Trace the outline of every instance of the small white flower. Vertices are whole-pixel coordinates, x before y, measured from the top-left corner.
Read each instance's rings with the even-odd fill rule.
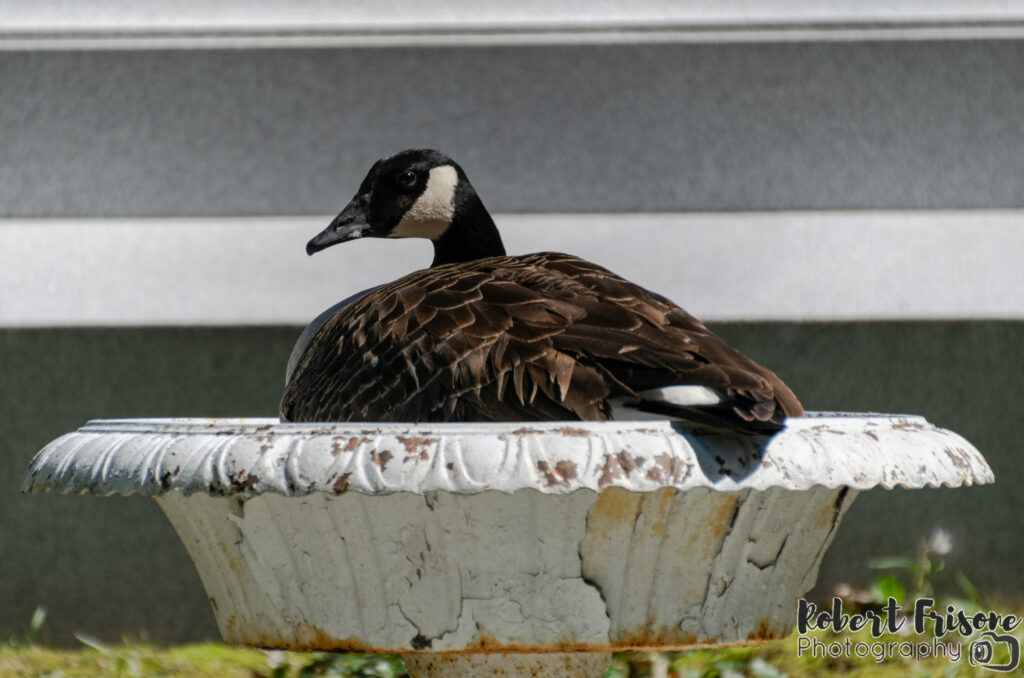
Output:
[[[953,544],[951,534],[943,528],[939,527],[932,532],[928,542],[928,549],[937,555],[942,556],[946,555],[951,552]]]

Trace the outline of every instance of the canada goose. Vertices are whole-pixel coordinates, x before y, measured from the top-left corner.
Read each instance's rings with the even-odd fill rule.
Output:
[[[394,238],[421,237],[434,242],[433,265],[376,288],[322,316],[320,327],[311,327],[293,359],[279,413],[284,421],[481,421],[638,419],[653,414],[751,433],[770,433],[781,428],[784,417],[803,414],[799,401],[775,374],[733,349],[675,304],[596,265],[571,255],[549,252],[507,257],[495,224],[460,166],[437,150],[408,150],[375,162],[351,201],[329,226],[306,244],[309,255],[341,242],[364,237]]]

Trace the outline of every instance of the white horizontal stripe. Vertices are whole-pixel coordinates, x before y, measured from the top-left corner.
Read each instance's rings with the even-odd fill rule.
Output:
[[[355,32],[233,33],[125,35],[121,34],[32,35],[0,34],[0,51],[128,51],[190,49],[267,49],[509,46],[624,44],[667,44],[840,42],[974,40],[1018,40],[1024,38],[1024,25],[1006,24],[957,25],[883,26],[823,26],[818,28],[778,27],[721,29],[717,27],[697,28],[654,28],[646,30],[589,30],[585,29],[517,32],[505,31],[483,32],[464,31],[359,33]]]
[[[587,0],[524,0],[516,3],[449,0],[421,3],[410,0],[388,0],[372,3],[332,2],[296,3],[283,0],[203,2],[196,0],[141,0],[55,1],[27,4],[18,0],[0,0],[0,49],[141,49],[211,47],[286,47],[459,44],[520,44],[562,42],[727,41],[979,38],[1020,37],[1024,18],[1024,1],[902,0],[892,2],[845,0],[824,3],[817,0],[795,0],[785,3],[751,0],[737,2],[648,0],[626,3],[594,3]]]
[[[582,25],[589,26],[665,23],[706,25],[918,23],[930,22],[1001,21],[1024,18],[1024,3],[1020,0],[830,0],[790,0],[782,4],[774,0],[635,0],[631,2],[594,2],[590,0],[521,0],[511,3],[500,0],[435,0],[429,4],[413,0],[380,0],[371,3],[342,0],[297,3],[292,0],[171,0],[53,0],[29,4],[21,0],[0,0],[0,24],[7,30],[43,30],[66,31],[99,28],[130,31],[260,28],[311,28],[334,27],[366,28],[463,27]]]
[[[821,212],[793,213],[568,215],[496,215],[510,254],[552,249],[585,257],[670,298],[703,320],[812,320],[974,318],[1024,318],[1024,211],[962,211],[954,212]],[[430,264],[431,244],[424,240],[366,240],[341,245],[307,258],[304,243],[329,222],[329,217],[110,220],[0,220],[0,248],[6,260],[0,271],[0,326],[174,324],[304,324],[341,298]]]

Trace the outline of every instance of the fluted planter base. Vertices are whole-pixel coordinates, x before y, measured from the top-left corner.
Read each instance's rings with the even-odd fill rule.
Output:
[[[25,489],[153,495],[177,531],[197,567],[225,642],[259,647],[403,654],[413,676],[599,676],[613,650],[666,649],[762,641],[787,635],[795,622],[795,600],[812,587],[825,552],[857,491],[873,487],[958,485],[992,482],[991,469],[967,441],[916,416],[829,416],[795,419],[770,440],[678,429],[666,422],[405,425],[401,424],[280,424],[272,420],[99,420],[52,443],[35,458],[25,482]]]
[[[855,492],[817,487],[802,492],[780,489],[727,493],[701,488],[634,493],[618,488],[551,496],[532,490],[461,495],[444,492],[374,496],[352,493],[340,495],[217,497],[171,493],[156,498],[196,562],[225,640],[232,643],[298,650],[484,652],[607,651],[638,648],[657,649],[769,639],[786,635],[795,623],[794,599],[813,586],[820,560]]]

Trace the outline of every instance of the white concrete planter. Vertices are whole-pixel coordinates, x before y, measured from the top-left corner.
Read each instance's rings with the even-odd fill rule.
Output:
[[[763,640],[788,634],[795,620],[795,599],[812,587],[825,550],[858,490],[991,483],[994,477],[981,455],[964,438],[912,416],[815,415],[793,420],[761,449],[750,441],[677,429],[668,422],[478,424],[279,424],[275,419],[100,420],[54,441],[33,459],[24,490],[154,496],[178,532],[200,573],[224,639],[229,643],[304,650],[353,650],[404,654],[413,676],[485,675],[490,670],[510,675],[601,675],[610,651],[637,648],[661,649]]]

